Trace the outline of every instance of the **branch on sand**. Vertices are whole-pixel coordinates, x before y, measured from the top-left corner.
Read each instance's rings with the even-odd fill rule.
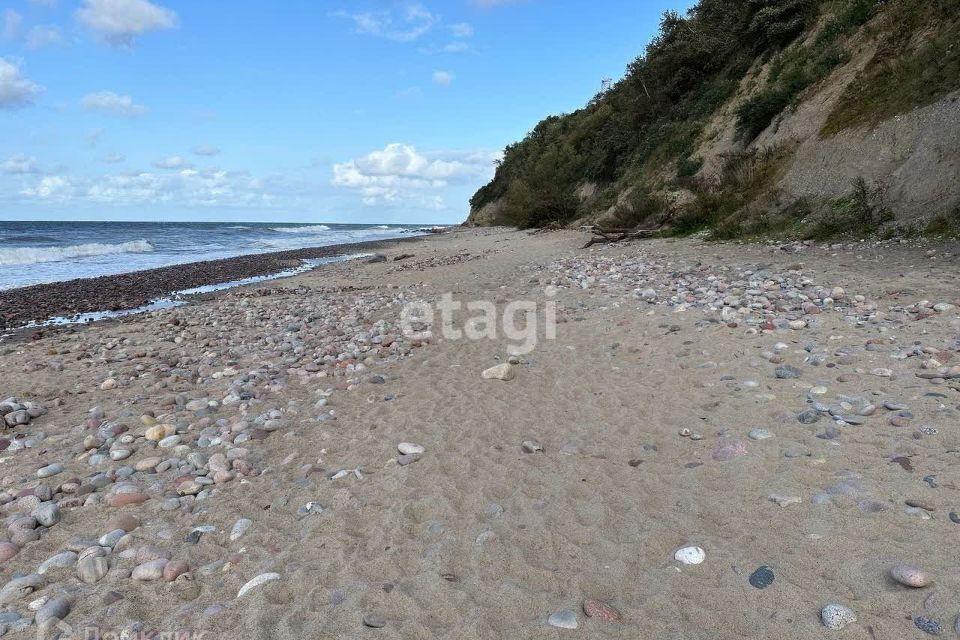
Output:
[[[603,244],[642,239],[647,239],[653,237],[660,229],[625,228],[615,229],[604,229],[594,226],[581,227],[582,230],[588,230],[595,235],[581,248],[585,249],[595,244]]]

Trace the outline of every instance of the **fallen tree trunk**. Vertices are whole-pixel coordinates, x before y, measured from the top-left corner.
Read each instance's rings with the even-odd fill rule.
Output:
[[[653,237],[660,229],[602,229],[597,227],[593,227],[589,230],[595,235],[582,248],[588,248],[595,244],[603,244],[649,238]]]

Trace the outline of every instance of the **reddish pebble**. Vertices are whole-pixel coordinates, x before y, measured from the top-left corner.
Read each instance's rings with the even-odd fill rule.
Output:
[[[131,505],[140,504],[148,500],[148,496],[141,493],[136,492],[132,493],[125,493],[115,494],[108,497],[107,502],[109,506],[116,507]]]
[[[583,602],[583,610],[586,616],[603,620],[609,622],[618,623],[622,621],[622,615],[618,610],[609,605],[597,600],[592,600],[588,599]]]
[[[109,519],[104,530],[111,531],[121,529],[126,532],[129,532],[134,530],[140,526],[140,522],[138,518],[129,514],[118,514]]]
[[[163,577],[164,581],[171,582],[181,575],[186,574],[189,570],[189,565],[184,561],[180,560],[176,560],[167,563],[164,568],[163,573]]]
[[[921,588],[930,584],[931,580],[927,573],[921,569],[911,565],[899,564],[891,568],[890,573],[891,578],[902,585],[914,588]]]
[[[5,562],[15,556],[19,552],[20,548],[15,544],[8,542],[2,542],[0,545],[0,562]]]

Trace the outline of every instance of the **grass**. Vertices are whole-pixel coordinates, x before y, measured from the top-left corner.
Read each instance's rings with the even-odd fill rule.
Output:
[[[960,237],[960,205],[951,212],[939,214],[928,221],[923,230],[923,235],[937,237]]]
[[[828,76],[833,69],[849,59],[843,47],[843,39],[867,22],[876,13],[876,0],[853,0],[838,4],[833,16],[818,33],[811,43],[798,45],[782,52],[774,60],[765,86],[758,92],[739,106],[736,111],[738,133],[743,140],[751,141],[766,129],[780,113],[795,103],[803,91]]]
[[[763,219],[763,213],[757,213],[762,204],[758,202],[783,173],[792,154],[793,148],[785,145],[759,150],[752,150],[730,155],[721,172],[718,187],[712,188],[703,184],[694,186],[695,202],[672,221],[673,235],[688,235],[709,228],[715,238],[730,238],[742,235],[748,227],[755,227],[757,222]]]
[[[883,205],[883,192],[881,187],[870,188],[862,177],[855,180],[850,193],[832,201],[828,211],[824,212],[807,230],[804,235],[804,239],[823,240],[854,235],[860,237],[877,233],[883,225],[894,220],[893,213]]]

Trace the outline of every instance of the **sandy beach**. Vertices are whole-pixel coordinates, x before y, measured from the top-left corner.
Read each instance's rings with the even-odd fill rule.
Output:
[[[269,638],[653,638],[664,640],[856,638],[882,640],[956,634],[960,558],[951,541],[960,533],[960,359],[960,246],[922,242],[746,244],[662,239],[581,249],[587,235],[570,230],[536,234],[492,227],[378,245],[385,261],[336,263],[290,278],[226,291],[178,308],[94,324],[23,333],[0,344],[0,412],[7,425],[0,444],[4,529],[0,543],[0,625],[12,637],[157,638]],[[454,313],[445,331],[437,314],[432,336],[404,334],[411,307],[438,309],[448,293],[452,302],[488,304],[500,324],[506,310],[529,309],[538,331],[521,331],[508,316],[494,337],[470,338],[469,312]]]

